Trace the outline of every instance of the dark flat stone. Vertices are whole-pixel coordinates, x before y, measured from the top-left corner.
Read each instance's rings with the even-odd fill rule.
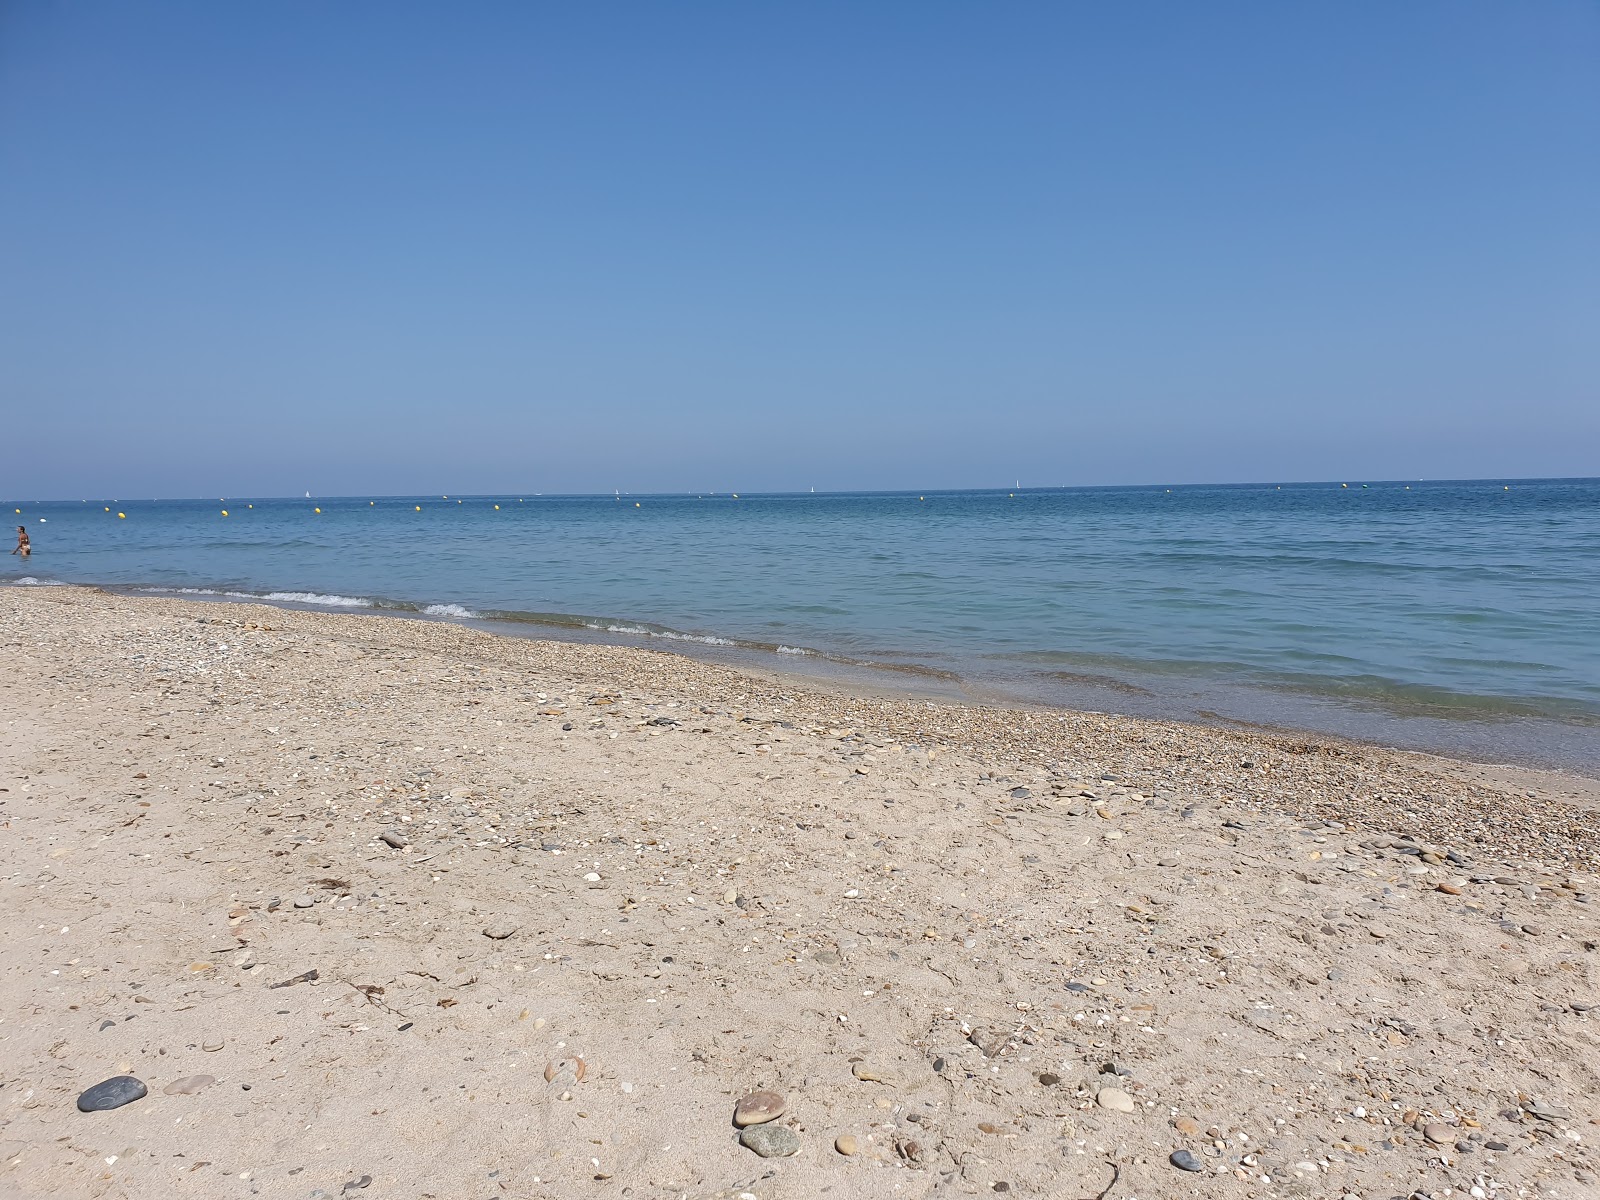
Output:
[[[92,1086],[81,1094],[77,1102],[78,1109],[84,1112],[103,1111],[117,1108],[147,1096],[147,1087],[143,1082],[131,1076],[116,1076]]]
[[[1203,1170],[1203,1165],[1199,1158],[1187,1149],[1181,1149],[1169,1155],[1169,1162],[1175,1167],[1183,1171],[1197,1172]]]

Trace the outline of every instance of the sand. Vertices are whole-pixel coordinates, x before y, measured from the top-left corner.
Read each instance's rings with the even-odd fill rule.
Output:
[[[832,692],[649,651],[508,639],[446,623],[126,597],[77,588],[0,589],[4,958],[0,976],[0,1195],[8,1197],[887,1197],[1600,1196],[1600,880],[1600,782],[1489,768],[1319,739],[1051,711],[1012,711]],[[741,1144],[734,1103],[758,1089],[783,1097],[769,1142],[795,1155],[765,1159]],[[141,1079],[149,1095],[111,1111],[78,1112],[79,1093],[120,1074]]]

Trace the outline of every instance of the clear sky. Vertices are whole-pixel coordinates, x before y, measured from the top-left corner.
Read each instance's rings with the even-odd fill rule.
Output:
[[[856,488],[1600,474],[1600,7],[1586,0],[1251,3],[369,3],[2,0],[0,26],[0,495],[27,496]]]

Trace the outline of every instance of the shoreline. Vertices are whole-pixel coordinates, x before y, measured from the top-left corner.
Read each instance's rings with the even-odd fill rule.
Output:
[[[1045,673],[1077,689],[1061,698],[1045,695],[1034,680],[966,675],[928,663],[857,657],[810,647],[793,647],[683,631],[643,621],[564,614],[476,611],[459,604],[290,592],[255,593],[219,587],[80,584],[46,579],[26,584],[7,579],[9,587],[83,588],[111,595],[217,604],[260,604],[288,611],[390,617],[459,625],[514,639],[657,650],[728,669],[794,679],[802,685],[866,695],[881,693],[982,707],[1073,712],[1328,742],[1514,770],[1600,780],[1600,763],[1557,748],[1561,730],[1588,729],[1589,722],[1551,714],[1521,713],[1514,706],[1489,716],[1439,716],[1427,705],[1404,711],[1374,700],[1355,704],[1333,692],[1212,682],[1211,691],[1189,701],[1113,677],[1062,671]],[[1507,755],[1473,743],[1475,737],[1520,725],[1529,730],[1516,740],[1523,753]],[[1259,708],[1272,695],[1288,701],[1305,720],[1274,720]],[[1231,696],[1241,711],[1215,711],[1205,704]],[[1148,703],[1127,703],[1128,697],[1148,698]],[[1326,723],[1309,720],[1320,712]]]
[[[1117,1177],[1120,1195],[1221,1198],[1462,1194],[1581,1200],[1599,1187],[1600,1067],[1600,785],[1339,743],[1102,715],[845,695],[655,650],[505,638],[463,625],[45,588],[0,590],[0,874],[0,927],[13,947],[1,969],[0,1192],[25,1198],[378,1194],[710,1200],[1095,1195]],[[761,1088],[786,1099],[772,1138],[794,1157],[760,1158],[729,1121],[736,1100]],[[108,1112],[78,1112],[80,1093],[121,1074],[142,1080],[149,1095]]]

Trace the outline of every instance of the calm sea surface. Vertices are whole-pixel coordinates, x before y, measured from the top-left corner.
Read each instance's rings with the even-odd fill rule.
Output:
[[[363,611],[394,610],[536,634],[645,644],[811,672],[889,679],[916,690],[1154,715],[1269,723],[1489,759],[1600,770],[1600,479],[1025,490],[909,494],[421,497],[6,503],[12,523],[28,523],[36,553],[0,565],[0,583],[70,582],[202,594],[247,593],[285,603]]]

